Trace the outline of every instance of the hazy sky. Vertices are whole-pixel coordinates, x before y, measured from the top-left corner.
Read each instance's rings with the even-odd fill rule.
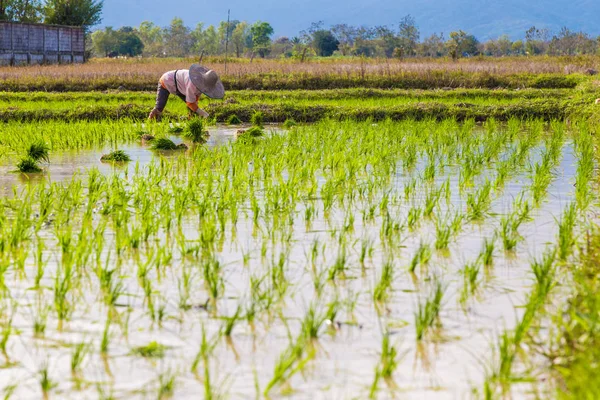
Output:
[[[227,19],[227,10],[231,8],[231,18],[253,22],[257,20],[269,21],[275,30],[275,36],[295,36],[301,30],[308,28],[311,22],[322,20],[327,24],[346,23],[354,25],[385,25],[396,26],[403,16],[410,13],[414,16],[423,36],[441,32],[447,34],[453,30],[462,29],[474,34],[482,40],[506,33],[515,38],[520,38],[528,27],[535,25],[557,31],[564,25],[574,30],[583,30],[595,35],[600,34],[596,19],[600,14],[600,0],[419,0],[377,0],[373,1],[357,0],[308,0],[293,2],[278,0],[232,0],[214,1],[200,0],[196,1],[182,0],[105,0],[102,26],[118,27],[125,25],[136,26],[145,19],[165,27],[173,17],[181,17],[189,27],[193,27],[199,22],[214,24]]]

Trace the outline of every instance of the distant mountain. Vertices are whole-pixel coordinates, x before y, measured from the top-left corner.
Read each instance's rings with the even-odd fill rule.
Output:
[[[600,34],[600,26],[597,19],[600,15],[600,0],[419,0],[377,0],[373,1],[357,0],[309,0],[289,2],[282,0],[232,0],[214,1],[200,0],[196,1],[182,0],[104,0],[103,26],[135,26],[146,20],[162,26],[167,26],[173,17],[181,17],[189,27],[193,27],[199,22],[214,24],[227,19],[227,10],[231,8],[231,18],[252,22],[258,20],[268,21],[275,28],[275,36],[294,36],[314,22],[322,20],[327,25],[342,23],[371,26],[380,25],[396,26],[403,16],[411,14],[415,19],[423,37],[435,33],[443,32],[447,36],[450,31],[461,29],[473,34],[481,40],[491,39],[506,33],[514,39],[522,38],[526,29],[533,25],[557,32],[564,26],[576,31],[582,30],[595,36]]]

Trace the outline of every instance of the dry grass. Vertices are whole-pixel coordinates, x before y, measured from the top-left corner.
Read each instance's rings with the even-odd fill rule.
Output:
[[[314,59],[303,63],[293,60],[286,60],[238,59],[230,60],[226,75],[224,68],[224,60],[220,58],[205,58],[203,63],[227,77],[236,77],[259,74],[294,74],[360,76],[392,76],[407,73],[442,71],[470,73],[486,73],[503,75],[528,73],[533,74],[558,74],[587,73],[589,69],[597,69],[600,65],[600,57],[527,57],[462,59],[456,62],[446,59],[412,59],[408,60],[347,58],[341,59]],[[28,66],[24,67],[0,67],[0,80],[19,78],[58,77],[65,79],[93,79],[114,77],[121,79],[146,79],[151,78],[157,80],[160,75],[167,70],[187,68],[196,59],[156,59],[94,59],[83,65]]]

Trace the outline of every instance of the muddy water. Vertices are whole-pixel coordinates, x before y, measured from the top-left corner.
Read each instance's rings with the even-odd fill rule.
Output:
[[[532,283],[529,261],[543,252],[547,244],[556,241],[556,220],[574,196],[575,159],[571,146],[564,147],[563,161],[546,200],[519,231],[524,238],[515,255],[504,254],[498,241],[494,267],[484,272],[477,295],[462,305],[459,300],[463,284],[461,270],[466,262],[475,260],[481,249],[483,239],[492,237],[502,215],[510,209],[516,196],[527,186],[528,177],[517,175],[493,203],[493,214],[480,224],[466,224],[446,255],[434,251],[427,273],[419,268],[414,276],[407,272],[411,258],[422,241],[434,243],[435,226],[425,221],[417,231],[403,233],[401,257],[394,260],[395,272],[392,297],[382,311],[373,305],[372,293],[384,262],[380,234],[381,219],[364,224],[357,209],[348,260],[347,277],[336,285],[325,283],[323,305],[335,298],[355,303],[352,313],[344,312],[336,318],[341,325],[325,330],[315,344],[316,354],[304,371],[292,376],[285,396],[294,399],[344,399],[368,397],[381,347],[382,332],[388,329],[401,357],[392,385],[380,382],[379,398],[455,399],[471,397],[472,387],[481,388],[484,368],[491,358],[491,346],[497,334],[513,326]],[[155,292],[162,293],[166,316],[161,327],[150,320],[132,264],[130,276],[123,277],[128,295],[119,302],[128,305],[119,310],[129,322],[127,337],[118,326],[111,327],[108,357],[100,357],[99,350],[106,314],[96,282],[91,282],[72,320],[59,330],[51,312],[45,339],[34,338],[32,323],[38,292],[30,290],[34,266],[28,268],[27,279],[18,280],[8,274],[11,295],[19,305],[12,324],[19,332],[10,339],[11,364],[5,365],[0,374],[0,388],[17,381],[16,398],[40,398],[37,370],[47,362],[50,377],[58,384],[51,397],[75,399],[99,397],[97,386],[102,387],[117,398],[156,398],[160,374],[176,375],[175,398],[201,398],[204,391],[202,365],[197,376],[189,371],[200,345],[203,326],[210,337],[221,328],[223,321],[210,315],[201,305],[208,299],[200,276],[196,276],[190,301],[193,306],[188,312],[178,309],[178,280],[187,263],[176,254],[167,275],[156,281]],[[317,260],[317,271],[326,271],[335,261],[339,247],[333,229],[344,220],[344,212],[333,211],[328,222],[323,216],[323,210],[318,208],[319,216],[307,230],[301,208],[294,223],[291,253],[286,273],[293,286],[279,307],[286,324],[277,316],[257,320],[254,327],[242,320],[235,326],[230,340],[219,340],[210,365],[212,388],[238,399],[259,397],[272,377],[274,366],[279,356],[289,345],[289,335],[296,336],[302,319],[316,297],[308,255],[313,241],[318,240],[325,249]],[[277,259],[281,244],[269,245],[266,260],[261,257],[262,240],[251,220],[240,217],[235,240],[229,236],[218,256],[224,267],[227,294],[217,305],[219,315],[233,315],[238,304],[249,297],[249,279],[267,274],[272,259]],[[418,344],[415,338],[414,315],[417,305],[429,292],[431,276],[438,276],[446,288],[437,338]],[[113,166],[99,164],[101,151],[53,156],[46,179],[70,179],[75,171],[94,167],[111,174]],[[77,384],[71,377],[69,344],[91,342],[92,349],[81,374],[86,378]],[[158,360],[149,360],[131,355],[131,348],[155,341],[168,346],[165,357]],[[458,196],[458,181],[455,170],[450,172],[453,197],[449,205],[442,205],[440,212],[464,208],[464,199]],[[155,155],[140,145],[124,149],[140,164],[151,162]],[[43,282],[52,288],[58,253],[49,249],[45,255],[49,261]],[[358,260],[360,240],[372,240],[374,251],[363,269]],[[233,137],[234,130],[212,135],[208,146],[226,142]],[[21,183],[19,176],[2,174],[2,185],[8,193],[12,185]],[[190,241],[199,236],[194,221],[189,221],[186,234]],[[399,175],[394,188],[400,193],[408,177]],[[398,215],[407,215],[409,204],[397,206]],[[42,293],[46,303],[52,304],[51,290]],[[283,397],[277,386],[271,393],[272,398]],[[248,265],[243,264],[244,254],[251,254]]]

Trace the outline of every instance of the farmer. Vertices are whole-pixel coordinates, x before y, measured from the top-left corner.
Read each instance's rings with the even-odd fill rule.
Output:
[[[216,72],[194,63],[189,70],[175,70],[164,73],[160,79],[158,85],[156,104],[154,108],[149,115],[149,119],[160,119],[162,113],[168,100],[170,94],[174,94],[185,101],[190,111],[201,117],[208,118],[208,113],[198,107],[198,100],[202,94],[210,98],[219,99],[224,98],[224,87],[219,77]]]

